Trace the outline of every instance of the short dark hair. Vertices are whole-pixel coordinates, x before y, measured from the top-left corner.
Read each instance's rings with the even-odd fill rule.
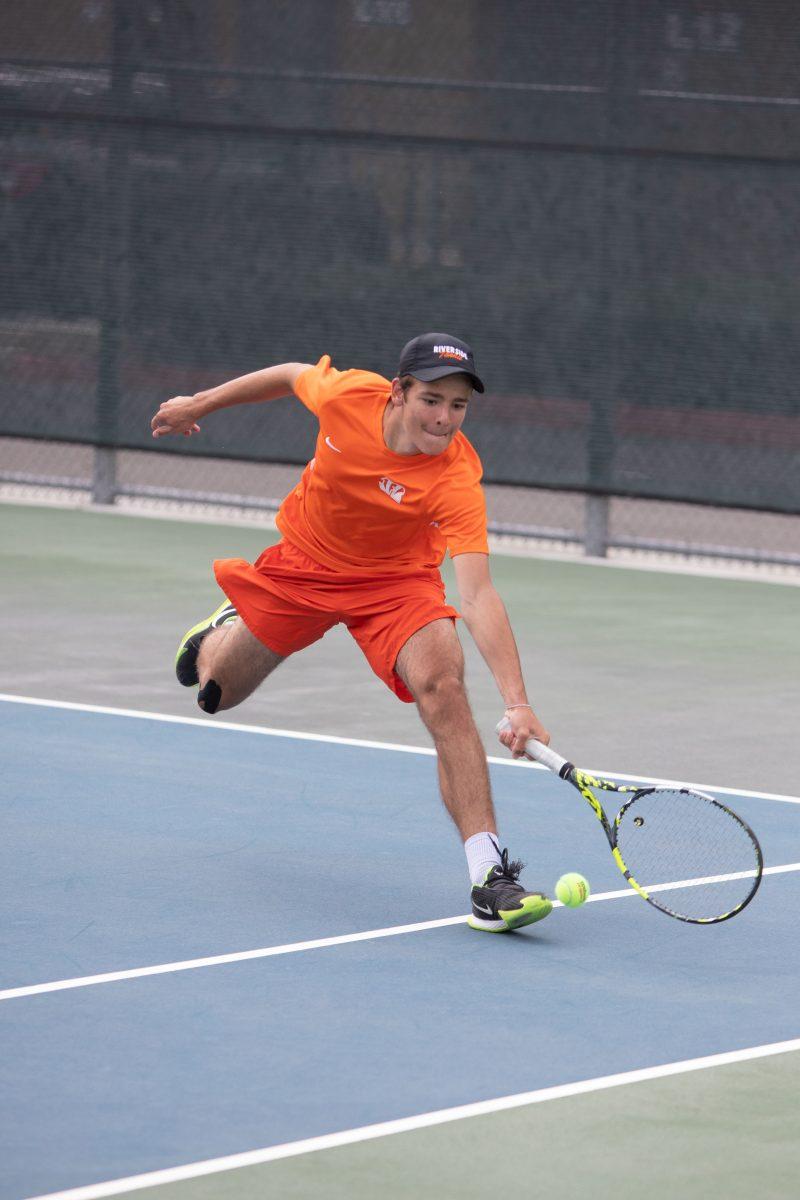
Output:
[[[406,374],[399,377],[399,382],[404,395],[406,395],[411,386],[416,382],[426,382],[418,380],[414,375]],[[468,372],[453,372],[450,374],[461,376],[469,381],[470,386],[474,388],[474,379]]]

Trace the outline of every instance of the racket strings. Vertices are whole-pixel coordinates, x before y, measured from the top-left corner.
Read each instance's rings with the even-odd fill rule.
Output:
[[[617,828],[617,845],[626,866],[639,885],[650,893],[654,904],[695,922],[718,918],[742,906],[756,888],[760,874],[759,852],[750,831],[728,810],[702,794],[676,789],[657,789],[637,796],[623,812]]]

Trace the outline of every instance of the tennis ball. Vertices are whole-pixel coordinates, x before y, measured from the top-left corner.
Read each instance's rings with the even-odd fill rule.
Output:
[[[556,897],[562,904],[568,907],[578,907],[586,901],[590,894],[590,886],[587,880],[580,874],[572,872],[563,875],[559,878],[555,886]]]

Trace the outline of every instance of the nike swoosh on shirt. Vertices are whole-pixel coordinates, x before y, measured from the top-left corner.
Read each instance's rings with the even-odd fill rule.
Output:
[[[342,453],[343,452],[334,446],[329,436],[326,436],[325,441],[328,446],[333,450],[338,453]]]

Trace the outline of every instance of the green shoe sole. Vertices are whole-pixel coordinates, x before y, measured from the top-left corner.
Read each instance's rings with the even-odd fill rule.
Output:
[[[552,912],[552,902],[546,895],[532,894],[525,897],[520,908],[505,911],[499,910],[499,919],[490,921],[478,918],[473,914],[469,917],[467,923],[471,928],[482,931],[496,933],[505,933],[542,920]]]

